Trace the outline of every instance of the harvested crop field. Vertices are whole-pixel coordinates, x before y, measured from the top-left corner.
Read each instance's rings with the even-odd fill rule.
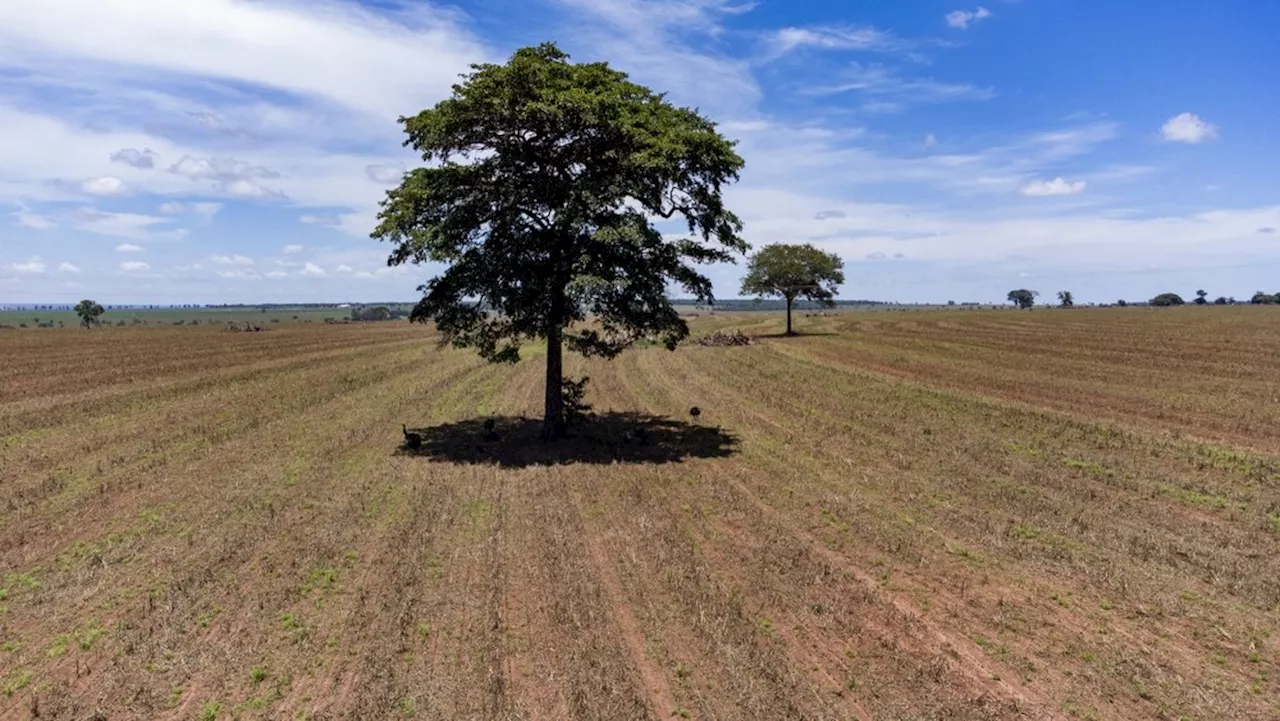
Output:
[[[1280,717],[1280,316],[1263,307],[832,314],[796,320],[808,335],[739,346],[634,349],[613,363],[569,361],[568,373],[592,377],[588,399],[600,415],[573,440],[551,447],[529,442],[541,404],[542,356],[533,350],[519,366],[487,366],[469,352],[437,348],[428,329],[401,324],[281,326],[269,333],[231,334],[210,327],[4,332],[0,350],[0,718],[623,719],[1259,719]],[[769,337],[783,326],[773,313],[697,318],[694,334],[736,330]],[[403,422],[425,436],[419,453],[400,451]]]

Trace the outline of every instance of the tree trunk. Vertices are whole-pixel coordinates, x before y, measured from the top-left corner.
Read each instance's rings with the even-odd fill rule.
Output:
[[[794,298],[790,296],[786,296],[786,336],[793,336],[794,332],[792,328],[792,306]]]
[[[544,440],[554,441],[564,437],[566,429],[564,415],[563,388],[563,345],[562,340],[563,330],[562,321],[567,301],[563,286],[555,290],[551,305],[550,327],[547,333],[547,348],[544,420],[542,434]]]

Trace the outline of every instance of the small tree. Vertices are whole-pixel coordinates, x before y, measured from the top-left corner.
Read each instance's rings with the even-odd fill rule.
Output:
[[[1219,296],[1212,302],[1216,305],[1228,305],[1228,298]]]
[[[1020,309],[1029,309],[1034,306],[1035,298],[1039,295],[1037,291],[1025,289],[1012,290],[1008,293],[1007,300],[1013,303]]]
[[[1116,305],[1119,307],[1127,307],[1128,304],[1126,300],[1121,299],[1117,301]]]
[[[658,336],[670,350],[688,335],[688,326],[672,306],[666,291],[674,284],[703,303],[712,301],[712,283],[694,268],[698,263],[729,262],[747,249],[740,220],[723,206],[721,188],[736,180],[744,163],[713,123],[694,110],[678,107],[604,63],[574,64],[558,47],[549,43],[516,51],[505,65],[475,65],[445,101],[400,122],[427,166],[411,170],[384,200],[373,237],[395,244],[388,264],[438,262],[448,266],[420,289],[424,295],[409,317],[416,322],[433,321],[448,343],[473,348],[491,362],[517,362],[525,340],[546,339],[544,438],[553,441],[564,434],[563,349],[612,359],[641,337]],[[675,239],[653,227],[651,219],[683,219],[690,235]]]
[[[804,298],[830,305],[838,288],[844,281],[843,262],[838,255],[825,252],[809,244],[799,245],[771,244],[763,248],[750,258],[747,274],[743,280],[741,293],[750,295],[780,297],[786,301],[786,335],[794,335],[792,324],[792,307],[796,298]]]
[[[1275,302],[1274,296],[1263,291],[1259,290],[1252,297],[1250,302],[1253,304],[1271,304]]]
[[[1172,293],[1163,293],[1150,300],[1150,305],[1166,307],[1169,306],[1180,306],[1186,302],[1178,294]]]
[[[103,306],[95,301],[87,299],[77,304],[72,310],[79,316],[81,323],[86,329],[99,324],[100,318],[105,312]]]
[[[1056,293],[1060,303],[1060,307],[1065,308],[1070,308],[1074,307],[1073,294],[1069,291],[1063,290]]]
[[[1196,291],[1196,298],[1194,301],[1195,304],[1200,305],[1206,305],[1208,302],[1206,297],[1208,293],[1202,289]]]

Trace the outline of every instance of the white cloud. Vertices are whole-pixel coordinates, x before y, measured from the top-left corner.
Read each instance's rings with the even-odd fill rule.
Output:
[[[80,188],[83,192],[92,195],[109,197],[126,195],[131,192],[129,187],[121,178],[106,176],[97,178],[89,178],[81,183]]]
[[[353,273],[354,269],[348,265],[342,264],[336,267],[335,272],[345,274]]]
[[[958,29],[966,29],[972,24],[989,17],[993,14],[985,7],[979,6],[973,11],[956,10],[946,14],[945,19],[948,26]]]
[[[1218,132],[1217,126],[1204,120],[1193,113],[1185,112],[1171,118],[1162,125],[1161,130],[1164,140],[1172,142],[1195,143],[1218,138]]]
[[[232,266],[251,266],[255,265],[255,260],[242,255],[234,254],[232,255],[215,255],[210,257],[210,261],[217,265]]]
[[[35,256],[24,262],[10,264],[10,268],[17,273],[27,275],[36,275],[45,273],[46,266],[39,256]]]
[[[272,179],[280,177],[280,173],[263,166],[231,158],[199,158],[186,155],[168,169],[169,172],[194,179],[227,180],[257,178]]]
[[[932,133],[930,133],[925,136],[924,143],[924,148],[932,148],[937,146],[938,142],[936,135]]]
[[[289,274],[285,271],[270,271],[264,274],[265,278],[275,279],[286,278]]]
[[[186,236],[187,231],[183,229],[157,230],[153,226],[170,223],[170,219],[132,213],[116,213],[101,211],[93,207],[85,206],[61,214],[58,218],[74,229],[102,235],[140,240],[177,240]]]
[[[291,244],[283,247],[282,252],[286,254],[294,254],[302,252],[305,249],[303,245],[297,244]]]
[[[139,150],[130,148],[126,148],[111,153],[110,158],[111,162],[120,163],[141,169],[149,169],[154,168],[159,157],[157,153],[149,149]]]
[[[323,277],[327,275],[326,271],[324,269],[313,263],[307,262],[304,267],[305,268],[301,271],[301,275],[312,277]]]
[[[115,249],[117,252],[128,253],[144,252],[145,248],[134,244],[127,243],[123,244],[117,245]]]
[[[59,266],[58,270],[62,273],[75,274],[81,273],[81,269],[77,266],[68,262],[62,262]]]
[[[316,225],[331,227],[337,227],[342,224],[342,220],[339,216],[331,215],[304,215],[299,218],[302,223]]]
[[[31,212],[27,207],[20,204],[18,210],[12,213],[19,225],[36,230],[46,230],[57,227],[57,222],[52,218],[46,215]]]
[[[1025,196],[1047,196],[1070,195],[1082,192],[1088,184],[1084,181],[1068,181],[1060,176],[1050,180],[1035,180],[1023,186],[1019,191]]]
[[[270,189],[255,181],[243,179],[234,180],[221,182],[215,185],[217,189],[231,196],[248,199],[271,198],[285,199],[287,197],[283,192]]]
[[[829,95],[850,92],[858,92],[883,97],[877,101],[883,109],[885,103],[938,102],[970,100],[986,100],[995,96],[994,89],[977,87],[971,84],[940,81],[932,78],[905,78],[881,65],[867,65],[853,62],[847,70],[836,75],[834,84],[813,87],[805,91],[812,95]]]
[[[257,280],[262,279],[256,272],[240,269],[233,270],[220,270],[215,273],[218,277],[226,279]]]
[[[394,184],[399,182],[406,170],[404,163],[391,163],[389,164],[369,164],[365,169],[367,177],[372,181],[383,184]]]
[[[169,216],[192,215],[204,223],[209,223],[222,208],[224,204],[215,202],[189,202],[169,201],[161,204],[157,209],[160,214]]]
[[[130,0],[126,5],[98,0],[45,0],[41,2],[0,2],[0,46],[38,67],[54,67],[53,58],[74,58],[88,68],[104,68],[127,77],[193,76],[267,87],[389,119],[421,108],[427,99],[442,97],[469,63],[492,59],[460,24],[458,13],[418,3],[400,23],[353,3],[243,2],[236,0],[203,0],[199,3],[164,0]],[[415,72],[388,72],[387,68],[415,68]]]
[[[781,55],[799,48],[808,47],[827,49],[869,51],[889,51],[900,50],[912,44],[889,32],[866,26],[821,26],[809,28],[787,27],[776,31],[770,38],[772,55]]]
[[[151,267],[148,263],[139,261],[127,261],[119,264],[120,271],[127,273],[146,272],[151,270]]]

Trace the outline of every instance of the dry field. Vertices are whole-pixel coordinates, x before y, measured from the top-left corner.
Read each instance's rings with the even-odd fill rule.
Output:
[[[611,364],[572,362],[570,372],[592,376],[590,399],[604,416],[573,441],[551,448],[524,442],[540,400],[541,356],[514,367],[486,366],[468,352],[437,349],[421,326],[292,326],[261,334],[232,334],[206,327],[0,333],[0,718],[625,719],[1280,719],[1280,314],[1260,307],[1015,312],[853,313],[797,320],[811,335],[736,348],[637,349]],[[778,316],[701,317],[695,329],[776,333]],[[424,454],[400,453],[401,423],[427,429]],[[498,416],[500,440],[487,439],[479,420]]]

